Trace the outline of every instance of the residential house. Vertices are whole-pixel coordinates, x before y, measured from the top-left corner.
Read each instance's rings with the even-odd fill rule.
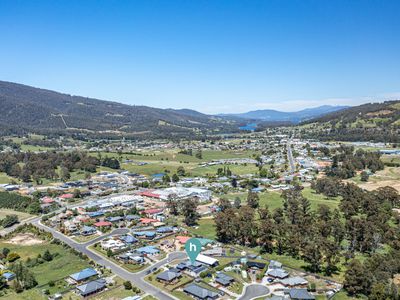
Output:
[[[289,296],[289,299],[294,300],[314,300],[316,299],[314,295],[310,294],[307,290],[308,289],[288,289],[290,290],[285,290],[284,293]]]
[[[82,236],[88,236],[96,233],[97,232],[96,228],[95,228],[92,226],[83,226],[80,232]]]
[[[234,283],[234,278],[226,274],[220,272],[216,274],[215,282],[219,284],[220,284],[225,287],[229,286],[233,281]]]
[[[283,279],[288,277],[289,275],[290,274],[283,269],[278,269],[278,268],[276,269],[270,269],[267,271],[267,275],[274,278]]]
[[[196,284],[190,284],[184,288],[183,291],[188,294],[192,296],[196,299],[205,300],[210,300],[217,299],[219,296],[219,294],[208,289],[204,287],[200,286]]]
[[[85,297],[92,295],[106,288],[106,280],[102,279],[96,279],[98,280],[94,280],[82,285],[77,286],[76,289],[77,293],[82,296]]]
[[[152,231],[135,231],[137,232],[132,232],[132,234],[136,237],[143,239],[154,239],[156,236],[157,235],[156,232]]]
[[[158,274],[156,278],[157,280],[170,283],[178,279],[182,276],[181,272],[178,269],[172,268],[171,269],[164,271]]]
[[[81,271],[70,275],[69,278],[73,280],[75,283],[79,283],[94,277],[98,275],[98,273],[95,269],[91,268],[86,268]]]
[[[101,228],[105,228],[113,226],[112,225],[112,223],[108,221],[100,221],[94,224],[94,226]]]
[[[284,279],[279,282],[283,283],[281,284],[287,287],[294,287],[298,286],[305,287],[308,285],[308,281],[301,277],[297,276],[295,277],[291,277]]]
[[[195,260],[203,264],[213,267],[217,266],[219,262],[218,263],[218,259],[201,254],[199,254]]]
[[[135,252],[139,253],[143,255],[150,256],[158,255],[160,252],[160,250],[154,246],[147,246],[143,247],[140,248],[136,249],[135,248]]]

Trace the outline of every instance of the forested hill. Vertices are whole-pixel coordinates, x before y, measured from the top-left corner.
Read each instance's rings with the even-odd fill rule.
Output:
[[[168,137],[176,135],[194,136],[209,133],[229,132],[237,130],[237,123],[221,118],[194,112],[189,113],[185,110],[179,110],[161,109],[144,106],[133,106],[120,103],[70,95],[9,82],[0,81],[0,130],[2,134],[14,133],[31,132],[64,134],[68,133],[107,136],[117,135],[138,136],[153,136]]]
[[[370,103],[345,109],[337,112],[331,113],[321,117],[302,123],[303,134],[309,135],[313,135],[326,140],[368,141],[383,142],[400,142],[400,100],[388,101],[381,103]]]

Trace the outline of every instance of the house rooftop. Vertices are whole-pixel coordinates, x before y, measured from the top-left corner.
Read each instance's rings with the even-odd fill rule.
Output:
[[[310,294],[307,290],[308,289],[290,289],[284,293],[289,295],[291,299],[302,300],[312,300],[316,299],[314,295]]]
[[[102,289],[106,286],[106,281],[103,279],[99,279],[97,280],[91,281],[87,283],[76,287],[80,294],[83,296],[91,294]]]
[[[185,292],[199,299],[214,299],[218,298],[219,295],[216,293],[210,290],[195,284],[190,284],[184,288],[184,292]]]
[[[70,274],[70,279],[71,278],[76,281],[81,281],[89,278],[98,274],[96,270],[92,268],[86,268],[79,272],[75,273],[71,275]]]

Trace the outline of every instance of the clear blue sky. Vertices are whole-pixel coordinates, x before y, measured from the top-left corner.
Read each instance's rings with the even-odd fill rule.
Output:
[[[291,1],[276,0],[250,1],[145,0],[141,1],[76,1],[68,0],[36,1],[0,0],[0,80],[12,81],[69,93],[132,104],[160,107],[191,108],[207,113],[240,112],[260,108],[272,108],[290,111],[325,104],[353,104],[400,97],[400,1],[339,0]]]

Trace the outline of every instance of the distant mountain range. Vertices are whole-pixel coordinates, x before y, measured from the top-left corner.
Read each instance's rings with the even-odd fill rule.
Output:
[[[268,127],[285,126],[300,123],[300,127],[305,126],[312,127],[314,132],[320,132],[321,137],[334,137],[339,140],[343,134],[350,134],[355,140],[361,133],[367,138],[375,136],[383,140],[382,136],[399,136],[400,117],[400,106],[399,101],[367,104],[355,107],[333,106],[326,105],[315,108],[306,109],[296,112],[282,112],[274,110],[261,110],[240,114],[219,115],[215,116],[205,114],[189,109],[162,109],[145,106],[135,106],[61,93],[10,82],[0,81],[0,135],[35,133],[45,134],[51,136],[64,135],[85,138],[112,138],[118,136],[133,138],[197,138],[215,134],[238,132],[249,124],[258,130]]]
[[[76,135],[82,133],[89,136],[94,135],[104,137],[119,135],[138,137],[147,137],[200,136],[206,134],[225,132],[233,132],[239,130],[236,122],[226,118],[206,115],[195,111],[185,110],[162,109],[143,106],[135,106],[90,98],[70,95],[10,82],[0,81],[0,130],[3,135],[9,133],[22,133],[29,132],[63,134],[67,133]]]
[[[338,106],[324,105],[317,107],[313,108],[309,108],[302,110],[294,112],[286,112],[268,109],[264,110],[260,110],[250,111],[245,113],[233,114],[224,114],[218,115],[224,117],[234,117],[246,119],[265,121],[274,122],[284,122],[297,123],[325,115],[329,113],[339,111],[347,108],[350,106]]]

